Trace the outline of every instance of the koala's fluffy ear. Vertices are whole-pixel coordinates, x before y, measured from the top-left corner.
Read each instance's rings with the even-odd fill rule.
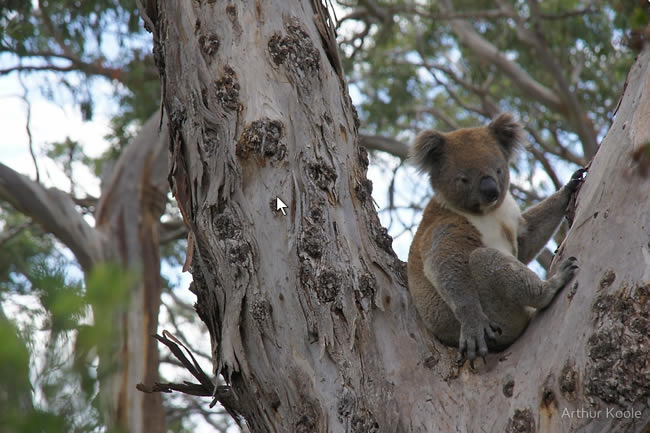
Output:
[[[445,142],[445,138],[442,133],[434,130],[426,130],[419,133],[415,140],[414,146],[411,150],[410,159],[415,166],[424,171],[430,172],[436,167],[443,157]]]
[[[523,130],[519,123],[516,122],[510,113],[502,113],[492,120],[488,127],[497,140],[503,151],[507,159],[510,159],[514,153],[520,146],[523,139]]]

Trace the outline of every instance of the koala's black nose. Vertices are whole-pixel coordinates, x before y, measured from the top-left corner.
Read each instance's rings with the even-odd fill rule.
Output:
[[[479,187],[479,191],[483,199],[488,202],[492,202],[496,200],[499,196],[499,192],[498,187],[496,181],[492,177],[488,176],[484,176],[480,181]]]

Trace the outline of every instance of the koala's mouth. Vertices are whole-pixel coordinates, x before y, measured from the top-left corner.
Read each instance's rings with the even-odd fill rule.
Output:
[[[488,202],[479,202],[474,205],[471,210],[475,213],[479,214],[483,214],[488,213],[494,210],[499,207],[500,201],[498,197],[497,198]]]

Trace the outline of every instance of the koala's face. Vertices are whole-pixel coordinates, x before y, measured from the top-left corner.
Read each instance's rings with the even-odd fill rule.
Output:
[[[521,128],[509,114],[501,114],[486,127],[462,129],[448,133],[443,133],[436,131],[424,131],[417,136],[412,157],[421,168],[429,173],[431,183],[436,194],[444,202],[460,210],[476,214],[482,214],[499,205],[503,200],[508,190],[509,182],[508,164],[520,140],[522,133]]]

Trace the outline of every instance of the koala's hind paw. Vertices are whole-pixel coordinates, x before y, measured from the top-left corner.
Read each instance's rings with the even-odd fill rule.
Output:
[[[556,295],[574,276],[578,267],[576,258],[571,256],[561,262],[557,271],[551,278],[541,283],[539,295],[532,297],[530,305],[535,308],[545,308],[550,304]]]
[[[461,329],[459,343],[459,362],[462,364],[465,360],[469,360],[472,365],[477,356],[477,348],[479,356],[484,358],[488,352],[486,339],[495,340],[497,334],[501,335],[502,331],[500,327],[488,319],[482,312],[479,317],[471,321],[474,323],[465,323],[461,325]]]
[[[574,276],[578,267],[577,262],[577,258],[573,256],[570,256],[561,263],[558,272],[551,278],[555,280],[555,284],[558,290],[565,286]]]

